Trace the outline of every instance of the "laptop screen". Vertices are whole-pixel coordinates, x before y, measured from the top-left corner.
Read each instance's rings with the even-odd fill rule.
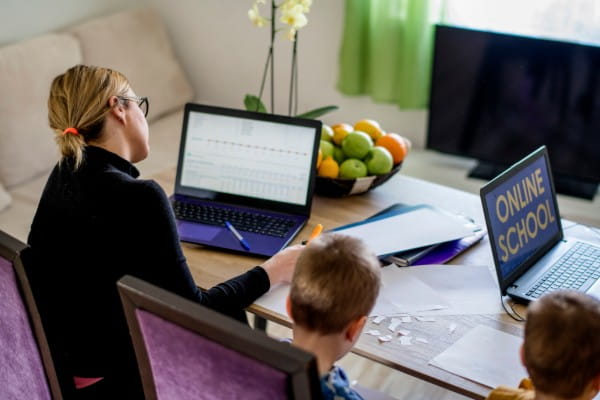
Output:
[[[192,189],[297,205],[306,205],[314,167],[315,125],[309,126],[295,124],[290,120],[269,120],[267,115],[260,116],[256,113],[207,107],[197,107],[188,111],[185,120],[182,151],[180,155],[180,185]],[[231,111],[228,113],[221,113],[217,110]]]
[[[542,147],[501,174],[482,189],[482,198],[486,220],[499,278],[502,289],[502,283],[513,278],[533,263],[563,236],[555,198],[553,185],[549,172],[546,147]]]

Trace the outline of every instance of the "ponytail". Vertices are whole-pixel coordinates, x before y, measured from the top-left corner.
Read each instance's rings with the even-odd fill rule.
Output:
[[[51,85],[48,103],[48,116],[49,124],[55,134],[55,140],[59,148],[61,155],[60,163],[70,158],[74,169],[78,169],[83,161],[84,150],[88,142],[100,139],[108,107],[108,101],[111,96],[123,96],[129,88],[129,84],[126,78],[119,72],[106,68],[82,65],[76,65],[54,79]]]

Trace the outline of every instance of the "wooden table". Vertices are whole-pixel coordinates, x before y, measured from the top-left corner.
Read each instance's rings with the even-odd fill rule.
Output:
[[[429,382],[472,398],[483,399],[491,389],[432,366],[428,362],[451,345],[472,328],[481,324],[518,336],[522,335],[522,326],[503,314],[489,315],[436,316],[435,322],[416,324],[406,328],[415,336],[426,338],[430,343],[426,346],[403,346],[396,340],[383,346],[379,344],[376,337],[363,334],[353,350],[357,354]],[[476,195],[399,174],[373,191],[362,195],[343,198],[330,198],[315,196],[310,220],[293,242],[298,243],[307,237],[318,222],[327,230],[348,223],[364,219],[395,203],[414,204],[428,204],[471,217],[478,224],[485,225],[480,199]],[[265,259],[213,250],[198,245],[182,244],[183,248],[196,283],[200,288],[208,288],[237,275],[254,266],[262,263]],[[493,260],[487,235],[480,243],[450,263],[454,264],[492,266]],[[250,311],[267,319],[288,326],[292,325],[288,317],[254,305]],[[169,170],[154,177],[168,193],[172,193],[175,171]],[[452,335],[448,335],[448,325],[453,322],[457,324],[456,330]],[[382,328],[369,321],[364,330]],[[516,308],[521,312],[525,312],[524,308]],[[399,226],[398,229],[412,229]]]

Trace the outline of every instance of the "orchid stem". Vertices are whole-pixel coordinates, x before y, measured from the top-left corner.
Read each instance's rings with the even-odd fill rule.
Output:
[[[274,44],[275,36],[276,32],[275,27],[276,9],[275,0],[271,0],[271,45],[270,49],[271,75],[271,113],[275,114],[274,101],[274,59]]]

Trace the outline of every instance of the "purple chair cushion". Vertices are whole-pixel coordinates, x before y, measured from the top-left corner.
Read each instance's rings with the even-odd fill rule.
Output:
[[[286,374],[263,364],[148,312],[143,310],[136,310],[137,315],[150,362],[158,399],[163,400],[178,399],[219,400],[223,399],[270,400],[287,399],[286,386]]]
[[[17,279],[11,262],[0,256],[0,398],[5,400],[14,399],[51,399],[42,362],[34,335],[28,318],[28,314],[20,294]]]

